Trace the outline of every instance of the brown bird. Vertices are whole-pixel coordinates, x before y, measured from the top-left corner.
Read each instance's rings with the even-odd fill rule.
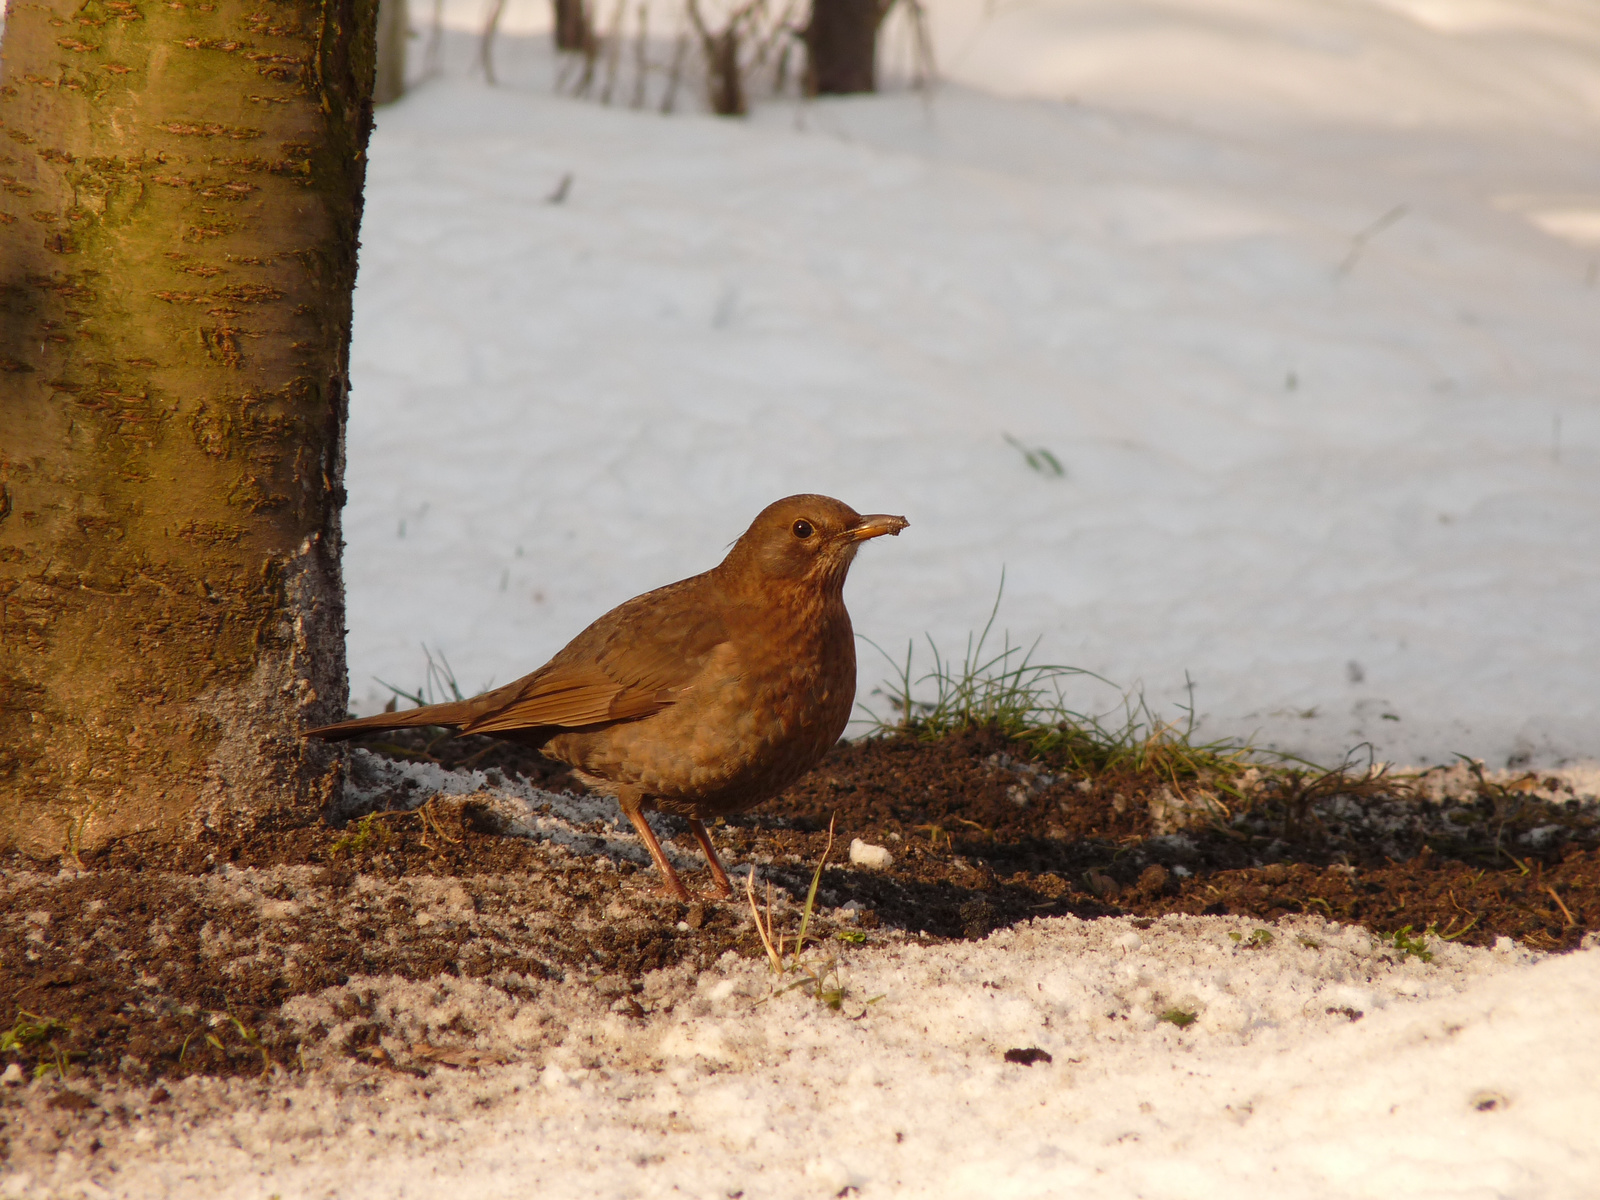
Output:
[[[732,893],[703,822],[708,818],[746,810],[775,795],[810,769],[841,736],[853,707],[856,673],[853,631],[841,594],[848,569],[862,541],[907,528],[904,516],[862,515],[836,499],[808,494],[779,499],[761,512],[718,567],[633,598],[599,618],[541,668],[514,682],[470,699],[357,719],[306,731],[331,741],[387,729],[422,726],[456,727],[460,734],[492,734],[533,746],[546,756],[569,765],[584,783],[615,798],[644,841],[672,896],[689,897],[642,814],[652,809],[686,817],[708,861],[718,896]]]

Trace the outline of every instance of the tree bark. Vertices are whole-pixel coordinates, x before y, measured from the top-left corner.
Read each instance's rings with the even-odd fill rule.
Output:
[[[810,20],[804,34],[807,51],[807,89],[810,94],[849,94],[875,91],[875,53],[877,32],[888,5],[881,0],[813,0]]]
[[[350,316],[373,81],[376,4],[364,0],[37,0],[10,4],[0,85],[0,483],[0,842],[38,853],[75,852],[117,835],[177,835],[200,824],[242,826],[278,806],[326,804],[338,783],[337,760],[297,730],[342,716],[346,702],[340,524]]]
[[[725,116],[741,116],[747,113],[748,107],[745,95],[738,24],[733,23],[707,41],[707,61],[709,100],[714,113]]]
[[[382,105],[397,101],[405,92],[406,52],[409,35],[409,18],[406,0],[379,0],[376,36],[376,60],[373,93],[373,104]]]
[[[744,87],[744,65],[741,59],[741,28],[751,17],[755,9],[755,0],[742,6],[729,15],[723,29],[714,33],[706,23],[699,9],[698,0],[687,0],[686,12],[701,42],[705,60],[708,101],[713,112],[725,116],[743,116],[748,110]]]
[[[555,48],[560,51],[584,51],[589,49],[593,36],[584,0],[553,0],[553,33]]]

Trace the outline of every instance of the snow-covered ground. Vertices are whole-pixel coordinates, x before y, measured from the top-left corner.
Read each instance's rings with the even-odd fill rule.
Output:
[[[530,671],[602,611],[638,592],[711,566],[760,506],[790,491],[823,490],[865,511],[905,512],[910,531],[861,555],[847,593],[859,631],[893,651],[925,633],[958,652],[1006,580],[1000,624],[1045,659],[1090,669],[1174,715],[1189,677],[1203,728],[1331,760],[1365,739],[1386,759],[1431,764],[1464,752],[1500,764],[1600,758],[1600,158],[1600,7],[1583,0],[1069,0],[1003,5],[934,0],[930,20],[947,82],[936,91],[817,103],[760,100],[748,122],[630,110],[625,75],[612,106],[555,96],[545,37],[501,37],[495,90],[471,74],[472,38],[447,40],[444,73],[380,115],[374,138],[356,312],[347,509],[350,665],[355,708],[365,712],[423,679],[423,645],[445,656],[468,691]],[[508,28],[539,26],[544,5],[511,0]],[[888,665],[863,647],[863,699]],[[1117,689],[1084,685],[1083,706],[1111,708]],[[1064,471],[1031,470],[1023,451],[1043,447]],[[475,25],[478,6],[454,4],[450,24]]]
[[[1084,1197],[1098,1200],[1496,1198],[1590,1200],[1599,1176],[1599,949],[1543,960],[1506,944],[1493,951],[1441,945],[1432,963],[1376,947],[1367,933],[1309,921],[1282,923],[1266,945],[1248,922],[1172,917],[1138,931],[1128,921],[1063,919],[997,933],[978,946],[923,947],[914,942],[846,957],[839,974],[848,992],[838,1013],[795,990],[776,996],[768,967],[729,955],[706,971],[657,973],[632,1002],[651,1015],[638,1020],[582,984],[548,988],[538,1001],[516,1003],[477,980],[353,980],[348,991],[373,998],[360,1012],[341,990],[289,1005],[294,1018],[335,1030],[372,1012],[393,1029],[392,1052],[435,1046],[457,1062],[511,1061],[509,1066],[412,1076],[342,1063],[267,1092],[249,1081],[182,1080],[161,1105],[136,1092],[115,1098],[126,1120],[106,1126],[98,1175],[114,1189],[75,1189],[95,1163],[61,1155],[46,1168],[0,1181],[0,1195],[256,1198],[549,1197]],[[1006,1061],[1007,1049],[1049,1054],[1028,1066]],[[552,1027],[565,1031],[564,1045],[544,1053]],[[1162,1014],[1194,1015],[1182,1029]]]
[[[268,1092],[243,1080],[174,1082],[173,1100],[151,1105],[142,1091],[117,1097],[127,1120],[106,1132],[116,1194],[128,1197],[599,1197],[1100,1197],[1376,1200],[1499,1197],[1587,1200],[1598,1178],[1600,949],[1545,961],[1520,950],[1440,946],[1433,963],[1374,947],[1369,934],[1314,922],[1284,923],[1267,945],[1252,940],[1253,926],[1225,918],[1177,917],[1137,931],[1126,920],[1057,920],[995,934],[978,946],[903,946],[851,957],[839,969],[848,993],[838,1013],[794,990],[776,997],[769,968],[728,955],[706,971],[654,975],[634,1003],[652,1014],[635,1020],[582,985],[550,988],[537,1002],[514,1003],[478,981],[351,981],[402,1034],[393,1046],[458,1046],[453,1060],[515,1064],[418,1078],[343,1064]],[[74,1186],[94,1165],[60,1158],[43,1171],[11,1174],[0,1195],[107,1195]],[[358,1009],[334,994],[290,1003],[294,1018],[338,1029]],[[1006,1062],[1006,1050],[1044,1050],[1051,1061]],[[566,1031],[561,1048],[538,1054],[553,1025]],[[1162,1013],[1195,1014],[1182,1030]]]

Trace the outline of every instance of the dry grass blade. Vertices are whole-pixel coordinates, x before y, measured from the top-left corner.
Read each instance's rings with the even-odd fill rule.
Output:
[[[809,987],[812,996],[836,1011],[840,1009],[846,993],[840,975],[838,958],[830,958],[818,965],[807,964],[802,959],[824,870],[835,840],[836,822],[830,819],[827,843],[814,871],[802,910],[801,921],[795,945],[786,962],[784,936],[775,929],[773,887],[769,880],[765,914],[756,899],[753,869],[746,878],[746,890],[752,918],[775,975],[781,977],[793,972],[802,976],[789,984],[773,991],[766,999],[771,999],[796,989]]]
[[[506,1060],[503,1055],[464,1047],[437,1047],[425,1042],[417,1042],[410,1046],[411,1056],[418,1061],[461,1069],[477,1068],[504,1064]]]
[[[1550,896],[1563,914],[1566,920],[1567,927],[1575,927],[1578,923],[1572,913],[1551,885],[1545,885],[1544,889]]]
[[[756,930],[776,974],[780,975],[784,972],[780,937],[775,945],[773,925],[773,894],[771,882],[768,882],[768,892],[765,919],[759,908],[754,888],[755,871],[753,867],[746,876],[747,897]]]
[[[836,817],[829,820],[828,839],[811,881],[802,915],[802,920],[794,952],[794,959],[797,966],[805,943],[806,936],[814,909],[815,901],[823,871],[835,840]]]
[[[439,818],[436,802],[438,797],[434,796],[414,810],[419,817],[423,827],[421,839],[423,845],[433,848],[428,840],[430,836],[438,838],[442,842],[450,844],[460,844],[461,839],[448,834]]]

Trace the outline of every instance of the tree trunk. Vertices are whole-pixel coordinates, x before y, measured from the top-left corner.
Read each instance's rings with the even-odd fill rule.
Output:
[[[809,94],[849,94],[875,91],[875,53],[877,32],[887,6],[880,0],[813,0],[811,16],[804,34],[808,55],[806,83]]]
[[[409,35],[409,21],[406,0],[379,0],[376,36],[376,60],[373,93],[373,102],[378,105],[391,103],[401,98],[405,90],[406,52]]]
[[[750,20],[755,7],[753,0],[730,15],[724,28],[719,32],[713,33],[701,14],[697,0],[687,0],[686,12],[701,42],[705,61],[708,101],[713,112],[725,116],[743,116],[747,111],[744,84],[744,65],[741,60],[740,26]]]
[[[589,48],[593,36],[591,31],[587,13],[583,0],[553,0],[553,35],[556,48],[560,51],[584,51]]]
[[[357,0],[38,0],[10,5],[0,92],[0,560],[0,842],[40,853],[69,852],[136,831],[171,837],[204,823],[244,827],[275,806],[326,804],[338,782],[336,759],[297,730],[342,716],[346,699],[339,530],[351,304],[373,80],[375,5]]]
[[[748,110],[745,96],[739,30],[735,22],[709,40],[707,50],[708,87],[710,103],[714,113],[726,116],[743,116]]]

